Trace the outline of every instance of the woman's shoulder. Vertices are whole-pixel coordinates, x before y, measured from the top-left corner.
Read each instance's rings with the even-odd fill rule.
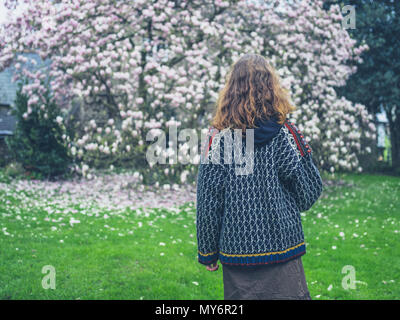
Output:
[[[303,156],[312,151],[303,134],[293,121],[286,119],[282,128],[282,136],[284,136],[288,139],[291,144],[297,148],[298,152],[300,152],[301,156]]]

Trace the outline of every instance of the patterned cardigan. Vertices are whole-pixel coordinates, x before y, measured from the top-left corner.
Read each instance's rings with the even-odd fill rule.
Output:
[[[305,254],[306,250],[300,212],[310,209],[322,193],[322,181],[318,170],[313,162],[311,149],[300,132],[293,123],[286,120],[277,134],[265,146],[254,146],[253,151],[246,153],[246,161],[253,161],[252,173],[239,175],[234,171],[238,164],[233,161],[224,161],[224,141],[228,132],[232,134],[229,128],[217,133],[216,129],[209,133],[209,140],[203,152],[199,168],[197,182],[196,220],[198,251],[198,262],[206,265],[214,263],[219,259],[222,264],[237,265],[257,265],[283,262]],[[242,155],[245,154],[245,139],[242,145]],[[218,156],[219,149],[219,163],[213,162]]]

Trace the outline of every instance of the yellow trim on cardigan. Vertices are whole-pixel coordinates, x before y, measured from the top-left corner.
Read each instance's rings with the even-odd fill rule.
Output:
[[[283,251],[274,252],[255,254],[228,254],[221,252],[220,253],[225,256],[232,257],[241,257],[260,256],[265,256],[275,254],[280,254],[285,253],[289,251],[297,248],[305,244],[305,242],[303,242],[293,247],[287,249]],[[215,252],[206,254],[204,254],[199,251],[198,252],[199,254],[203,256],[207,256],[212,255],[218,252],[219,251]]]
[[[199,254],[203,256],[207,256],[212,255],[218,253],[218,251],[210,253],[205,254],[199,251],[198,252]]]

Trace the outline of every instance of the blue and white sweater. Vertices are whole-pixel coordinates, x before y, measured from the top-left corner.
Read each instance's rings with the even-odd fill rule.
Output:
[[[232,130],[226,129],[221,131],[211,130],[202,157],[199,167],[197,183],[196,221],[199,262],[206,265],[214,263],[219,259],[222,264],[237,265],[252,265],[278,263],[303,255],[306,251],[300,213],[311,208],[322,193],[322,181],[318,170],[312,160],[311,149],[296,126],[287,120],[282,126],[276,122],[276,117],[266,122],[257,122],[261,126],[254,130],[254,151],[246,155],[246,161],[253,161],[252,173],[243,175],[237,175],[235,160],[228,164],[224,159],[224,141],[227,133],[233,137]],[[215,156],[219,149],[220,163],[211,162]],[[245,152],[245,139],[242,145],[242,156]]]

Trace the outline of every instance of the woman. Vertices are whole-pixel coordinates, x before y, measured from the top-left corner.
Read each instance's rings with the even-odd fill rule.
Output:
[[[225,87],[220,93],[215,114],[206,144],[203,150],[199,169],[197,185],[197,220],[198,261],[203,264],[211,271],[218,270],[218,258],[223,266],[224,299],[311,299],[306,282],[301,257],[306,251],[300,213],[309,209],[318,199],[322,191],[322,181],[318,170],[312,160],[311,149],[301,133],[292,122],[287,119],[287,115],[295,110],[286,91],[281,86],[277,74],[262,56],[254,54],[246,54],[233,65],[227,76]],[[244,174],[237,174],[238,165],[234,160],[236,150],[241,150],[246,162],[250,163],[251,170]],[[235,141],[235,147],[229,151],[227,141]],[[234,129],[239,129],[239,139],[235,140]],[[254,147],[247,150],[246,145]],[[244,139],[240,140],[240,131]]]

